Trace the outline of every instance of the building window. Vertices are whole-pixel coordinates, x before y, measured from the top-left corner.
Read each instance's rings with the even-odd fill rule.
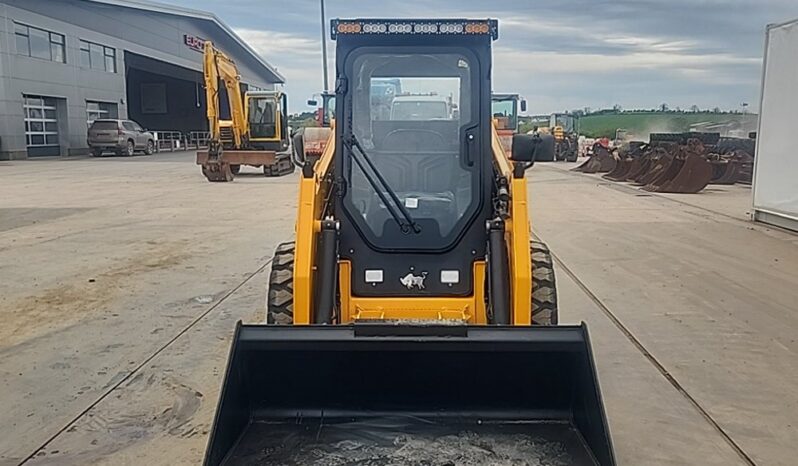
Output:
[[[64,35],[29,26],[15,22],[15,36],[17,49],[17,53],[21,55],[44,59],[57,62],[65,63],[65,42]]]
[[[97,119],[114,119],[118,118],[117,104],[112,103],[93,101],[86,101],[87,106],[86,110],[87,114],[87,122],[88,126],[91,126],[92,122]]]
[[[116,73],[117,69],[116,60],[116,49],[99,44],[94,43],[83,40],[80,40],[80,63],[82,67]]]
[[[58,133],[58,123],[56,109],[56,99],[52,98],[38,96],[24,95],[24,116],[27,145],[36,147],[39,146],[56,146],[59,144]]]

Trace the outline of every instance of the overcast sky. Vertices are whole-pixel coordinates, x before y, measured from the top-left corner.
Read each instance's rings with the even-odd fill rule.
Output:
[[[654,108],[664,102],[672,108],[696,105],[705,108],[739,109],[742,102],[748,102],[753,110],[757,108],[765,25],[798,18],[798,0],[562,0],[545,2],[528,0],[326,0],[327,17],[498,17],[500,39],[494,43],[494,91],[521,93],[529,102],[529,113],[538,114],[588,107],[595,109],[620,105],[624,108]],[[160,0],[167,3],[214,12],[284,75],[292,112],[305,110],[304,101],[322,89],[319,0]],[[331,82],[334,78],[334,42],[328,43]]]

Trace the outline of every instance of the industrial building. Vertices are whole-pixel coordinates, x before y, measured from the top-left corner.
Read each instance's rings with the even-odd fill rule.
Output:
[[[96,118],[130,118],[151,131],[199,132],[207,131],[202,69],[203,43],[209,39],[235,61],[240,71],[244,90],[267,90],[284,81],[283,77],[214,14],[139,0],[0,0],[0,161],[40,156],[68,156],[88,153],[86,135],[88,124]]]

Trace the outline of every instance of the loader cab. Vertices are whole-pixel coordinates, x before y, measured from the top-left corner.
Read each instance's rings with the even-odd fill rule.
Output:
[[[335,94],[325,91],[320,94],[321,102],[312,98],[306,102],[308,106],[316,108],[315,122],[317,127],[330,127],[333,119],[334,119],[335,103]]]
[[[253,146],[262,149],[280,151],[287,149],[288,145],[287,110],[287,96],[281,92],[269,91],[251,91],[246,93],[246,116],[249,129],[249,143]]]
[[[507,130],[517,134],[519,127],[519,107],[521,112],[526,111],[526,101],[520,98],[519,94],[492,94],[492,106],[491,111],[497,130],[502,131]]]
[[[465,296],[474,294],[474,263],[484,260],[486,247],[485,223],[492,216],[491,87],[491,43],[497,33],[496,21],[368,20],[332,20],[332,37],[337,41],[336,138],[335,170],[344,188],[335,205],[340,222],[340,258],[351,263],[351,293],[361,296]]]

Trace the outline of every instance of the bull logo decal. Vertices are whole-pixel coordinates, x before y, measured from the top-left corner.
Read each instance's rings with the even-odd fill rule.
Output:
[[[419,291],[425,289],[424,281],[427,275],[427,272],[422,272],[420,276],[415,276],[410,272],[399,280],[407,289],[411,290],[415,287],[418,287]]]

